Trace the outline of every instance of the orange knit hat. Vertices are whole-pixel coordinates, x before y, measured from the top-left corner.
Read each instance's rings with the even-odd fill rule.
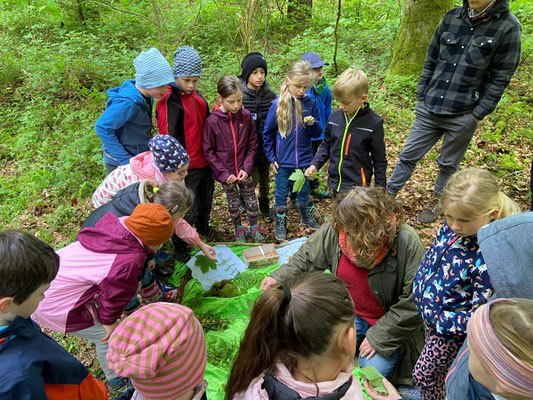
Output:
[[[124,221],[126,226],[136,237],[142,241],[144,245],[159,245],[168,241],[174,230],[174,221],[165,207],[159,204],[149,203],[144,203],[138,205],[134,210],[130,217]]]

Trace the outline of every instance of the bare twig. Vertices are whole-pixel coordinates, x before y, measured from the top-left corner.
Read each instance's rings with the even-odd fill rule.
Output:
[[[338,43],[338,30],[339,22],[341,17],[342,5],[342,0],[338,0],[338,9],[337,16],[334,33],[335,38],[335,42],[334,57],[333,56],[335,71],[336,76],[338,73],[337,57]]]

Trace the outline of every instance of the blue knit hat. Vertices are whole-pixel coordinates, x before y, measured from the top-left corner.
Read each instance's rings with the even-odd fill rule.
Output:
[[[187,46],[181,46],[175,51],[174,56],[174,60],[173,73],[175,78],[182,77],[197,76],[201,76],[202,70],[202,64],[201,59],[199,55],[193,47]]]
[[[174,79],[170,65],[157,48],[150,48],[149,50],[141,52],[134,60],[133,63],[136,73],[135,77],[137,86],[142,89],[151,89],[170,84]]]
[[[148,145],[151,152],[152,152],[154,161],[160,172],[170,172],[182,168],[191,161],[187,153],[180,143],[173,137],[168,135],[157,135],[149,140]]]

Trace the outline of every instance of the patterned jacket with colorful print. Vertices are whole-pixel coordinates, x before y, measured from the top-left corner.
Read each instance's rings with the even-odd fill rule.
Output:
[[[449,339],[464,339],[466,332],[466,324],[475,309],[486,302],[493,292],[493,287],[489,277],[485,263],[478,244],[476,236],[464,237],[458,236],[445,222],[438,232],[435,240],[426,255],[414,279],[414,300],[425,326],[435,333]]]

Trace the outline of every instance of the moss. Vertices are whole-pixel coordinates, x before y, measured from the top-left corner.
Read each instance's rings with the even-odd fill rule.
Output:
[[[204,296],[209,297],[230,298],[239,296],[241,294],[237,286],[230,280],[221,280],[223,281],[217,282],[213,285],[209,291],[205,292]]]

